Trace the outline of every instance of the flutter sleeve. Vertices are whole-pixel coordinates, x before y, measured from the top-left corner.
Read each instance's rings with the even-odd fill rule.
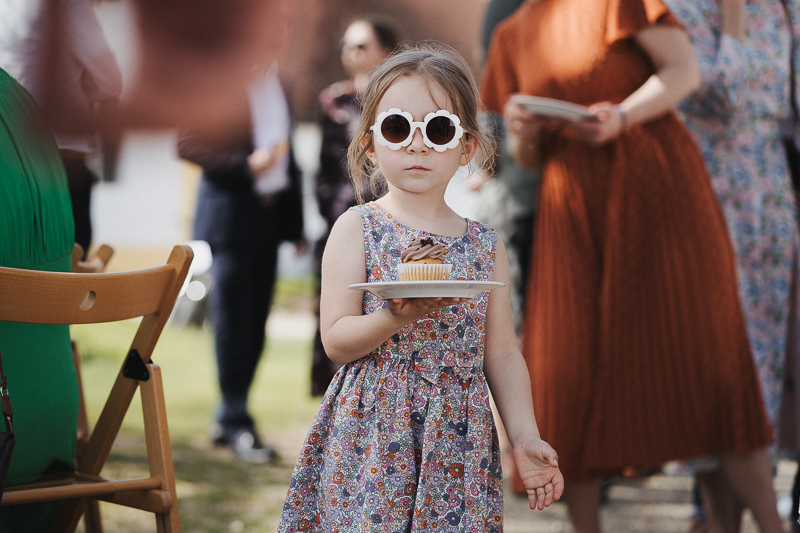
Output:
[[[690,36],[700,66],[702,79],[700,88],[682,104],[682,108],[685,112],[702,115],[714,115],[727,114],[740,105],[745,90],[753,76],[757,75],[752,51],[745,43],[721,31],[721,16],[718,3],[707,0],[669,0],[669,4],[675,15],[681,22]]]
[[[674,26],[680,26],[680,22],[675,18],[666,4],[660,0],[609,0],[606,22],[606,40],[608,44],[624,39],[632,37],[639,31],[648,26],[656,24]]]

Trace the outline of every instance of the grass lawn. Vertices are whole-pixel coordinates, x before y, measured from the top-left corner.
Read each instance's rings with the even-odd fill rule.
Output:
[[[162,367],[183,532],[274,532],[287,489],[292,467],[319,399],[308,396],[312,338],[307,334],[278,333],[271,335],[251,392],[251,408],[263,438],[278,450],[280,459],[277,465],[253,466],[238,461],[230,450],[211,447],[208,435],[211,413],[218,399],[211,332],[209,328],[182,328],[168,325],[155,349],[153,360]],[[90,421],[96,420],[130,343],[137,323],[130,321],[105,325],[73,326],[72,334],[81,352]],[[139,397],[137,393],[103,474],[111,477],[146,474],[147,468]],[[155,524],[151,514],[101,503],[105,530],[117,532],[155,531]],[[305,282],[281,283],[276,296],[276,310],[295,313],[305,308],[310,284]]]

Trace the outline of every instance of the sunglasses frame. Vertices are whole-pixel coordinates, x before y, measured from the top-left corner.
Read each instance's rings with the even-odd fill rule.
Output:
[[[448,149],[457,147],[464,133],[463,129],[460,124],[460,120],[458,116],[446,110],[441,109],[435,112],[428,113],[422,122],[415,122],[412,115],[408,111],[403,111],[398,108],[392,108],[387,111],[381,112],[378,116],[375,123],[369,128],[373,133],[377,143],[392,150],[398,150],[411,144],[414,135],[417,128],[421,130],[425,145],[433,149],[438,152],[443,152]],[[426,132],[426,128],[429,122],[438,117],[446,117],[454,124],[456,129],[454,137],[445,145],[434,144],[428,137]],[[399,115],[405,118],[410,124],[410,132],[407,138],[398,143],[393,143],[387,140],[383,135],[381,131],[381,127],[384,120],[393,115]]]

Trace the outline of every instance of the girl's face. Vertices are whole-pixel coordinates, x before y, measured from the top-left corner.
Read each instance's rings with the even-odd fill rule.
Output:
[[[473,137],[465,133],[457,147],[438,152],[424,143],[422,131],[418,128],[413,133],[411,144],[396,150],[378,144],[374,138],[368,156],[371,162],[379,167],[387,182],[390,191],[397,189],[417,194],[430,193],[434,192],[443,196],[448,183],[456,172],[459,166],[468,164],[476,152],[477,143]],[[442,109],[454,113],[451,101],[441,88],[419,76],[405,76],[397,80],[386,92],[377,106],[374,119],[382,112],[395,108],[409,112],[417,122],[422,122],[427,114]]]

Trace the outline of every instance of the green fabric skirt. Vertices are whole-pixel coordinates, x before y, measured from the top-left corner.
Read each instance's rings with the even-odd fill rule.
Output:
[[[69,271],[71,251],[74,245],[74,228],[66,176],[55,142],[40,122],[40,110],[30,94],[4,71],[0,70],[0,266],[52,271]],[[72,362],[68,327],[0,322],[0,348],[14,411],[16,443],[6,483],[13,484],[36,480],[48,467],[62,465],[74,466],[77,420],[79,400],[75,370]]]

